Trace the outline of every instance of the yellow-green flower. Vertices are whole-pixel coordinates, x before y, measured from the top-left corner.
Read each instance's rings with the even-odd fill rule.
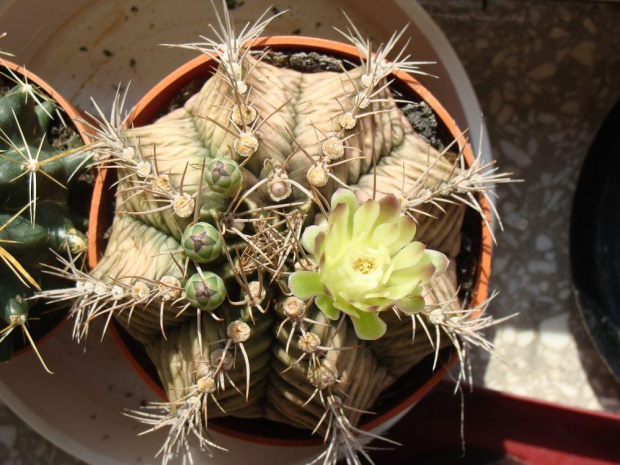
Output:
[[[328,318],[337,320],[341,311],[350,316],[359,339],[373,340],[379,338],[386,332],[386,326],[378,313],[395,307],[409,314],[419,311],[423,308],[422,286],[444,271],[449,261],[442,253],[426,249],[424,244],[413,240],[416,230],[414,220],[401,214],[400,202],[394,195],[388,195],[378,201],[368,200],[360,205],[352,192],[340,188],[333,196],[326,228],[311,226],[306,229],[302,237],[303,247],[314,256],[319,272],[299,271],[292,274],[289,279],[290,290],[296,297],[305,300],[315,296],[315,303]]]

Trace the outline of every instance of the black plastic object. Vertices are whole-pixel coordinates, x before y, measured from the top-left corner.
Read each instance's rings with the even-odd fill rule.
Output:
[[[591,146],[581,170],[573,204],[570,232],[570,251],[573,282],[577,303],[587,330],[596,348],[616,380],[620,382],[620,101],[618,101],[604,122]]]

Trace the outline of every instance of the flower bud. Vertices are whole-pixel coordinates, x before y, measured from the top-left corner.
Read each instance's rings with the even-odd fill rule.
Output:
[[[242,186],[243,177],[238,164],[234,161],[228,158],[215,158],[208,163],[205,168],[204,179],[207,184],[212,191],[219,193],[227,197],[234,197]]]
[[[214,273],[208,271],[203,273],[204,279],[197,273],[191,276],[187,281],[185,285],[186,296],[191,305],[201,310],[212,311],[219,307],[223,303],[226,298],[227,292],[225,285],[222,279]]]
[[[200,222],[186,228],[181,239],[181,244],[187,257],[197,263],[208,263],[218,258],[222,252],[222,239],[217,229],[210,224],[205,222]]]

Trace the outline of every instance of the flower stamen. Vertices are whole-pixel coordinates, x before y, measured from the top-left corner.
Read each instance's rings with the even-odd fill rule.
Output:
[[[357,258],[353,263],[353,269],[358,272],[364,274],[369,274],[374,271],[377,267],[376,263],[372,260],[368,258]]]

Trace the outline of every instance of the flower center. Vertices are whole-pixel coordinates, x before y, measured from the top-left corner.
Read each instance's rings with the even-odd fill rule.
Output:
[[[374,271],[377,267],[376,263],[372,259],[366,258],[357,258],[353,263],[353,269],[358,272],[364,274],[369,274]]]

